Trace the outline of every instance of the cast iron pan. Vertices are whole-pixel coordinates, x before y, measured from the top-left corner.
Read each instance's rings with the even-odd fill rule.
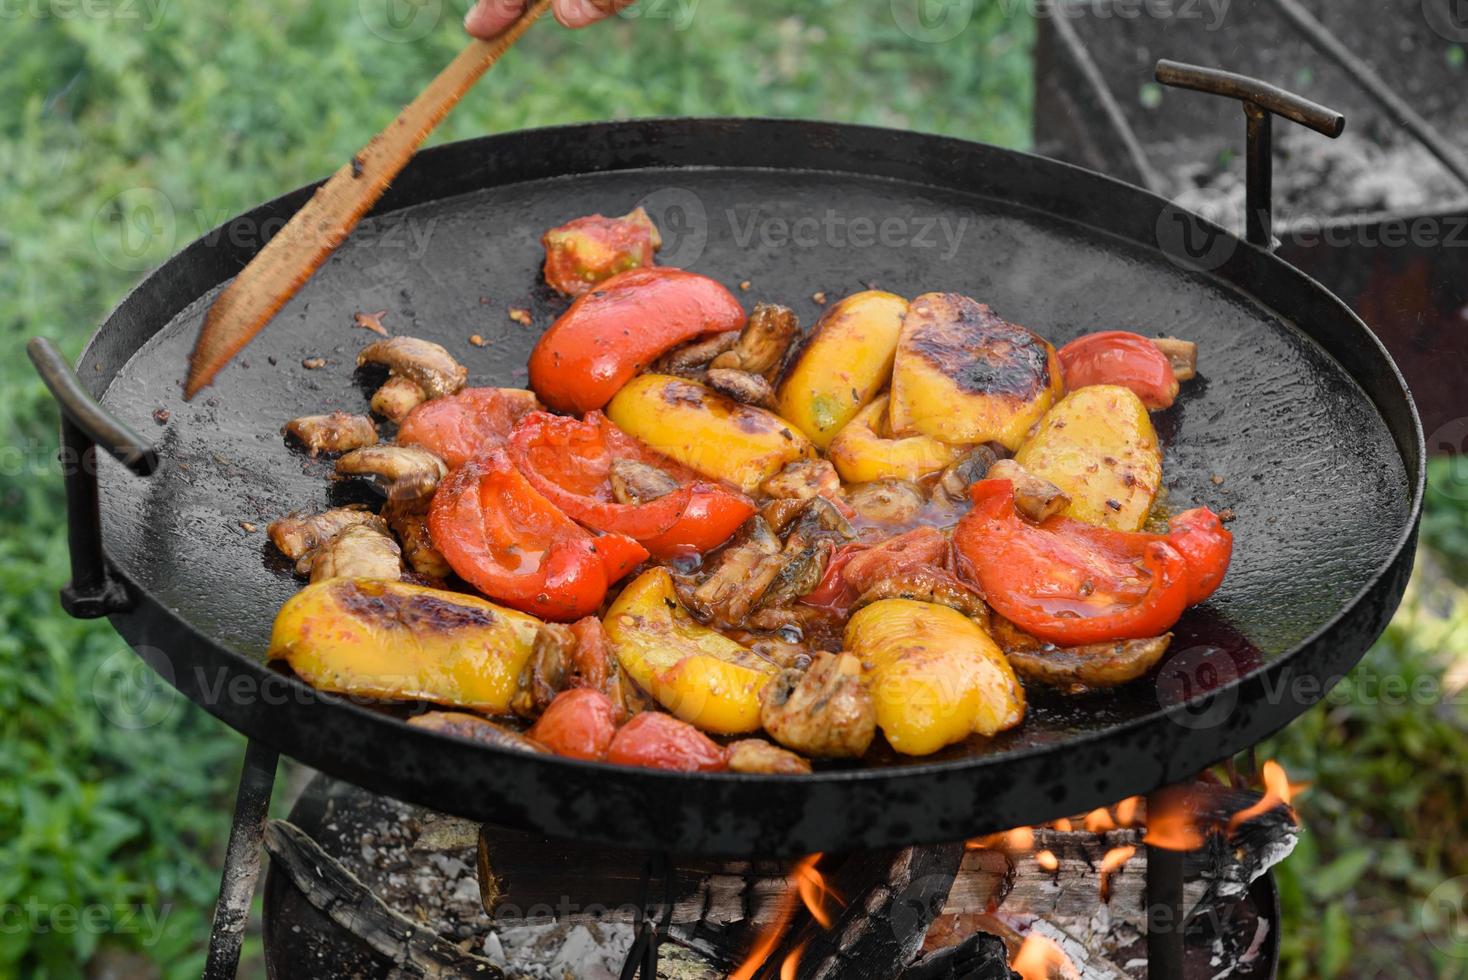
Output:
[[[185,359],[212,296],[311,191],[307,187],[254,210],[189,246],[146,279],[101,326],[78,365],[82,380],[116,418],[157,436],[162,468],[142,479],[106,459],[100,475],[105,550],[134,603],[113,624],[170,682],[232,726],[324,771],[378,791],[476,819],[572,837],[691,852],[780,854],[948,840],[1075,812],[1182,779],[1272,733],[1313,703],[1371,644],[1397,605],[1410,568],[1422,487],[1422,438],[1412,403],[1389,356],[1345,305],[1281,260],[1227,236],[1213,238],[1200,272],[1167,242],[1175,215],[1159,197],[1077,168],[985,145],[909,133],[810,122],[684,119],[614,123],[521,132],[438,147],[417,157],[376,211],[214,386],[190,404],[180,398]],[[1168,504],[1234,511],[1235,562],[1220,593],[1181,622],[1171,655],[1157,675],[1120,690],[1071,699],[1030,686],[1031,711],[1019,730],[919,760],[886,758],[797,778],[672,774],[505,753],[409,728],[391,711],[318,694],[262,659],[275,610],[301,586],[266,543],[263,525],[290,510],[320,508],[356,493],[281,443],[280,425],[297,414],[365,408],[372,381],[354,373],[354,354],[374,336],[354,327],[352,312],[384,310],[390,330],[440,341],[469,367],[471,384],[521,386],[534,340],[565,305],[539,279],[541,232],[585,212],[619,213],[646,203],[668,239],[662,259],[751,289],[736,296],[791,304],[809,325],[821,311],[812,294],[835,298],[874,285],[909,296],[933,289],[966,292],[1059,344],[1089,330],[1123,328],[1197,340],[1202,374],[1156,422],[1165,446]],[[508,319],[512,305],[531,310],[533,329]]]

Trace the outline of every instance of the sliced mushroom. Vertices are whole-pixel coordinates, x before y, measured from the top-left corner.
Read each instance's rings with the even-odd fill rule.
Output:
[[[705,374],[703,381],[706,386],[740,403],[773,410],[775,406],[775,392],[770,383],[758,374],[729,368],[710,368]]]
[[[1151,341],[1168,359],[1172,367],[1174,376],[1179,382],[1190,380],[1196,377],[1197,357],[1197,347],[1196,343],[1175,338],[1155,338]]]
[[[841,481],[833,465],[826,459],[800,459],[787,464],[776,474],[765,481],[761,488],[768,496],[804,501],[816,496],[835,498],[841,494]]]
[[[409,725],[443,734],[508,750],[536,754],[547,754],[548,750],[520,733],[484,718],[464,712],[430,711],[407,720]]]
[[[1070,498],[1054,484],[1030,473],[1012,459],[1004,459],[996,462],[988,471],[985,478],[1010,480],[1013,486],[1016,509],[1029,519],[1038,522],[1064,511],[1071,503]]]
[[[433,545],[427,524],[427,504],[431,498],[421,497],[413,500],[389,499],[383,508],[381,516],[401,543],[404,556],[410,568],[419,575],[429,579],[442,580],[452,575],[452,570],[442,555]]]
[[[456,360],[439,344],[414,337],[396,336],[369,345],[358,354],[358,367],[368,364],[379,364],[387,367],[391,374],[405,378],[415,383],[428,400],[456,393],[466,384],[468,370]]]
[[[323,453],[337,454],[376,444],[379,435],[370,417],[338,411],[327,414],[302,416],[288,422],[282,431],[288,440],[294,440],[303,446],[313,456]]]
[[[786,536],[786,552],[806,546],[817,541],[826,540],[836,543],[843,543],[854,539],[857,535],[850,523],[837,507],[828,499],[821,495],[806,501],[805,505],[790,524]]]
[[[401,579],[403,568],[401,550],[392,537],[377,527],[366,524],[356,524],[346,528],[311,554],[310,581],[314,583],[333,578],[364,578],[396,581]]]
[[[946,605],[987,626],[989,619],[989,609],[981,597],[945,569],[930,565],[923,565],[901,569],[870,584],[851,607],[853,611],[882,599],[901,598]]]
[[[934,500],[944,500],[954,503],[967,503],[969,485],[983,479],[1000,457],[994,449],[986,444],[973,449],[945,469],[933,489],[932,495]]]
[[[792,775],[809,774],[812,770],[809,762],[797,754],[774,745],[762,739],[742,739],[731,743],[728,747],[728,767],[730,771],[741,773]]]
[[[725,548],[712,574],[685,597],[688,606],[698,618],[724,628],[740,627],[752,611],[759,606],[786,563],[778,551],[771,553],[754,541]]]
[[[803,511],[807,500],[799,498],[774,498],[761,508],[760,515],[770,528],[782,532],[789,527],[794,520]]]
[[[570,628],[562,625],[545,623],[538,628],[530,655],[520,673],[517,690],[511,701],[511,708],[520,716],[530,718],[538,717],[558,694],[567,688],[574,665],[576,639]]]
[[[370,404],[372,412],[393,422],[400,422],[418,405],[428,400],[421,388],[409,378],[400,376],[390,376],[387,380],[373,395]]]
[[[277,549],[289,558],[298,562],[306,561],[306,565],[298,565],[298,573],[309,574],[309,555],[347,527],[359,524],[371,525],[386,533],[386,526],[379,517],[358,504],[345,507],[335,508],[316,514],[292,514],[272,522],[267,528],[268,537]]]
[[[776,742],[807,757],[854,758],[865,753],[875,735],[876,709],[872,695],[862,677],[862,668],[858,659],[850,654],[817,653],[807,671],[784,670],[767,685],[761,695],[761,725]]]
[[[731,330],[687,343],[663,355],[650,366],[649,372],[670,375],[701,381],[706,368],[712,360],[734,347],[739,338],[739,332]]]
[[[619,459],[612,462],[609,469],[609,474],[613,498],[620,504],[641,504],[666,495],[678,489],[679,484],[664,471],[648,464],[626,459]]]
[[[1046,643],[1026,633],[998,614],[991,616],[990,633],[1019,675],[1074,693],[1117,686],[1144,676],[1159,661],[1170,645],[1172,633],[1150,638],[1116,641],[1065,648]]]
[[[374,446],[352,451],[337,459],[335,471],[338,476],[360,476],[369,475],[375,477],[391,500],[416,500],[431,496],[441,479],[447,475],[447,468],[436,455],[415,447],[387,446]]]
[[[917,516],[928,503],[927,498],[917,486],[907,481],[892,479],[887,479],[852,486],[847,489],[846,501],[860,517],[872,523],[885,524],[899,524],[907,522]]]
[[[773,381],[799,328],[796,316],[789,308],[774,304],[760,303],[749,317],[735,344],[730,350],[715,357],[709,364],[710,369],[733,369],[759,375],[768,382]]]

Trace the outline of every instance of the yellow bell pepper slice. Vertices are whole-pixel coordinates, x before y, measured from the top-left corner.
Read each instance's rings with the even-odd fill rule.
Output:
[[[945,468],[961,457],[965,449],[925,435],[891,438],[888,427],[889,396],[882,395],[865,407],[842,428],[830,445],[828,455],[842,479],[850,483],[863,483],[886,479],[914,481]]]

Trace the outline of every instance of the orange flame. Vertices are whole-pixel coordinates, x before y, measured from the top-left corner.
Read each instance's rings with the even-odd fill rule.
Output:
[[[1117,823],[1120,827],[1127,828],[1135,824],[1138,810],[1141,800],[1140,796],[1132,796],[1116,804],[1115,810]]]
[[[985,849],[1003,851],[1011,854],[1028,852],[1033,849],[1035,835],[1032,827],[1018,827],[1007,831],[989,835],[971,840],[966,843],[966,849],[971,850]]]
[[[821,855],[817,853],[804,859],[797,864],[793,872],[799,894],[807,910],[814,920],[827,929],[831,928],[832,920],[825,904],[827,897],[840,901],[840,897],[831,890],[820,871],[814,866]]]
[[[1100,896],[1103,903],[1110,901],[1110,884],[1111,876],[1136,854],[1136,847],[1129,845],[1112,848],[1104,856],[1100,866]]]
[[[1116,824],[1107,808],[1101,807],[1090,812],[1085,818],[1084,827],[1089,832],[1099,834],[1108,832],[1116,829]]]
[[[1204,842],[1202,833],[1196,825],[1187,803],[1187,790],[1180,788],[1173,788],[1156,792],[1149,798],[1144,841],[1149,845],[1172,851],[1189,851],[1201,848]]]
[[[796,908],[794,898],[798,894],[813,917],[825,927],[829,926],[830,920],[823,903],[825,896],[840,899],[825,883],[824,879],[815,866],[822,856],[819,852],[801,859],[791,870],[792,882],[781,897],[778,913],[759,935],[746,958],[729,976],[729,980],[751,980],[778,946],[791,923]],[[786,957],[781,969],[782,980],[786,980],[785,971],[789,970],[792,977],[799,960],[800,949]]]
[[[782,963],[779,976],[780,980],[796,980],[798,966],[805,947],[803,943],[786,956]]]
[[[1296,792],[1304,788],[1303,785],[1292,785],[1284,768],[1277,761],[1269,760],[1262,765],[1262,776],[1265,787],[1265,794],[1255,804],[1234,814],[1228,825],[1228,831],[1231,835],[1236,829],[1255,817],[1266,813],[1277,806],[1290,804]]]
[[[1059,861],[1055,854],[1048,850],[1042,850],[1035,854],[1035,859],[1041,868],[1048,872],[1055,872],[1059,867]]]
[[[1061,818],[1051,822],[1051,827],[1058,832],[1071,832],[1073,828],[1069,819]]]
[[[1078,980],[1079,974],[1071,960],[1053,941],[1038,933],[1031,932],[1025,939],[1010,965],[1012,969],[1020,974],[1024,980],[1054,980],[1058,977],[1068,980]]]

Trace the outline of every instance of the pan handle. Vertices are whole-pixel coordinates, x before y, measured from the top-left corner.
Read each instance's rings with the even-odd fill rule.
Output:
[[[1341,113],[1261,80],[1228,71],[1181,63],[1164,59],[1156,64],[1155,78],[1161,84],[1233,98],[1242,101],[1246,122],[1246,238],[1250,243],[1271,251],[1274,246],[1272,226],[1272,117],[1279,115],[1331,138],[1341,136],[1346,120]]]
[[[73,580],[60,591],[61,605],[75,618],[95,618],[129,609],[133,603],[125,587],[110,574],[103,552],[95,453],[99,445],[137,475],[150,476],[159,466],[158,453],[127,426],[110,415],[85,390],[69,362],[49,340],[37,337],[28,341],[27,352],[41,378],[60,408],[62,418],[60,456],[67,500],[68,538]]]

